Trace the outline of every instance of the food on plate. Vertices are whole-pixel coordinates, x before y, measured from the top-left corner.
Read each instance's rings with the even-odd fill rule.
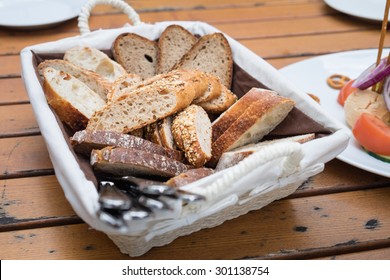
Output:
[[[350,80],[350,78],[346,76],[339,74],[333,74],[327,78],[327,83],[331,88],[336,89],[340,89],[345,86],[345,84],[349,82]]]
[[[98,174],[107,173],[114,175],[159,176],[167,179],[172,178],[168,182],[177,186],[188,183],[209,175],[222,168],[214,169],[221,156],[225,158],[234,153],[247,155],[256,151],[255,145],[266,145],[273,142],[257,143],[287,117],[295,105],[294,101],[282,96],[271,90],[260,88],[251,88],[239,98],[231,89],[233,61],[230,45],[222,33],[215,33],[196,37],[180,26],[172,25],[163,31],[159,42],[150,40],[139,35],[130,33],[121,34],[114,41],[111,50],[113,59],[104,53],[88,46],[74,47],[65,52],[63,59],[49,59],[40,63],[38,70],[42,74],[44,88],[48,102],[59,117],[73,132],[70,138],[70,143],[76,153],[88,158],[92,167]],[[296,141],[303,143],[314,138],[314,134],[297,136]],[[229,167],[239,162],[244,156],[229,162]],[[245,146],[242,151],[230,151]]]
[[[318,103],[320,103],[320,98],[316,95],[312,93],[307,93],[312,99]]]
[[[386,162],[390,162],[388,157],[390,156],[390,110],[389,112],[390,105],[387,99],[390,99],[390,82],[389,78],[390,72],[390,67],[387,57],[380,60],[378,65],[374,64],[369,67],[364,71],[355,79],[348,82],[340,91],[338,97],[338,103],[344,107],[346,121],[348,125],[352,130],[355,138],[365,151],[372,156]]]

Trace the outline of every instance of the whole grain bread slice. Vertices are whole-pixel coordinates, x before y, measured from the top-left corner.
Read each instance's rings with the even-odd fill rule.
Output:
[[[174,67],[174,69],[196,69],[208,73],[216,75],[222,81],[220,82],[230,90],[232,80],[233,68],[233,61],[231,48],[225,36],[221,33],[214,33],[202,36],[197,42],[180,60]]]
[[[115,81],[117,79],[122,76],[127,74],[126,70],[119,64],[113,60],[105,53],[95,48],[87,46],[76,46],[67,50],[64,55],[64,59],[74,64],[86,69],[97,73],[101,75],[111,82]]]
[[[43,70],[48,67],[50,67],[64,72],[65,73],[69,74],[78,79],[85,84],[92,90],[99,94],[100,97],[106,101],[107,99],[107,95],[111,88],[111,83],[104,77],[97,73],[78,66],[68,61],[59,59],[54,59],[50,60],[46,60],[42,62],[38,65],[38,70],[40,75],[43,75]]]
[[[180,60],[184,54],[188,52],[195,43],[196,43],[197,39],[193,34],[181,26],[173,24],[167,27],[162,33],[158,41],[158,50],[157,69],[157,73],[166,73],[170,71]]]
[[[184,71],[174,71],[169,73],[159,75],[159,78],[153,78],[152,82],[135,88],[108,104],[101,110],[95,113],[89,122],[87,128],[90,130],[106,130],[126,133],[142,127],[176,113],[182,110],[191,104],[196,94],[196,88],[192,79],[197,75],[197,72]],[[181,73],[186,72],[185,76]]]
[[[256,143],[277,126],[288,114],[293,108],[295,104],[293,100],[279,95],[274,91],[262,89],[261,98],[246,109],[243,114],[240,115],[237,120],[232,123],[225,132],[212,143],[212,158],[209,163],[213,166],[216,165],[219,159],[224,152],[229,151],[235,148],[251,143]]]
[[[107,147],[100,150],[92,150],[90,162],[94,169],[100,172],[108,173],[120,176],[128,175],[143,176],[154,176],[171,177],[176,176],[188,170],[189,166],[168,157],[158,154],[151,153],[146,151],[132,148],[124,148],[120,147],[116,148],[111,147]]]
[[[43,86],[48,103],[56,113],[61,121],[65,123],[74,130],[81,130],[85,128],[89,120],[95,112],[101,109],[106,103],[96,92],[92,90],[85,84],[73,76],[62,71],[49,67],[45,67],[43,71],[44,82]]]
[[[174,119],[172,125],[172,132],[173,138],[177,146],[182,150],[183,150],[186,158],[190,164],[196,167],[202,167],[211,157],[211,122],[205,110],[199,106],[194,104],[181,111]]]
[[[114,59],[125,68],[128,73],[136,74],[140,76],[145,79],[154,76],[156,73],[156,67],[158,51],[158,47],[157,42],[148,39],[144,37],[134,33],[123,33],[116,38],[111,48]]]
[[[180,161],[182,161],[184,158],[183,152],[176,150],[165,148],[161,146],[139,137],[128,134],[119,133],[111,131],[95,131],[83,130],[81,131],[77,131],[70,139],[71,144],[75,151],[76,152],[88,156],[90,156],[91,151],[94,149],[101,149],[108,146],[127,148],[132,148],[147,151],[151,153],[158,154]]]

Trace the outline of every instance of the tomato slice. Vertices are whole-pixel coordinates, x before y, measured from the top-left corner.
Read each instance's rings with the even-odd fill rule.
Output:
[[[344,106],[345,101],[351,93],[352,94],[355,90],[356,92],[357,88],[352,86],[352,85],[354,81],[355,80],[351,80],[345,84],[340,90],[339,93],[338,98],[337,100],[340,105]]]
[[[367,113],[363,113],[358,119],[355,124],[353,130],[353,134],[358,142],[362,146],[367,150],[374,153],[386,156],[390,156],[390,126],[380,119],[373,115]]]

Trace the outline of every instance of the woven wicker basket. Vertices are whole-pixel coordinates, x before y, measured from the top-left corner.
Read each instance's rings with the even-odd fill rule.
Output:
[[[349,134],[342,126],[332,119],[309,97],[284,78],[280,73],[261,58],[225,34],[232,49],[234,64],[263,85],[295,100],[297,108],[309,117],[331,132],[328,136],[316,139],[304,144],[292,143],[282,143],[271,145],[247,158],[235,166],[202,179],[182,188],[206,196],[206,202],[200,204],[183,206],[179,202],[173,205],[174,210],[170,213],[132,223],[126,228],[115,229],[99,220],[96,213],[99,208],[96,184],[81,167],[66,139],[55,116],[48,105],[38,77],[35,70],[34,55],[39,54],[63,53],[69,48],[78,45],[87,45],[104,50],[110,49],[112,43],[119,34],[126,32],[134,32],[155,41],[169,24],[179,24],[193,33],[200,35],[221,31],[203,22],[163,22],[152,24],[142,23],[135,11],[124,2],[111,0],[101,1],[89,1],[82,11],[79,18],[80,36],[73,37],[28,47],[21,51],[23,78],[42,134],[44,138],[58,179],[68,200],[77,214],[93,228],[105,232],[124,253],[134,256],[142,255],[153,247],[166,245],[178,237],[206,228],[213,227],[253,210],[259,209],[275,200],[282,198],[292,193],[309,177],[322,171],[325,163],[338,155],[347,146]],[[88,24],[89,15],[94,6],[101,3],[113,5],[126,13],[133,24],[122,28],[90,32]]]

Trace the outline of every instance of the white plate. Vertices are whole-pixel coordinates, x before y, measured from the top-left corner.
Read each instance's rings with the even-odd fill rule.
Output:
[[[80,13],[82,7],[88,0],[0,0],[0,26],[22,29],[30,29],[46,27],[74,18]]]
[[[331,7],[343,13],[364,19],[375,21],[383,21],[386,3],[386,0],[324,0],[325,3]]]
[[[288,66],[280,70],[282,74],[291,80],[304,91],[312,93],[319,97],[321,106],[331,115],[347,126],[344,115],[343,107],[337,103],[338,90],[332,89],[327,85],[326,80],[331,74],[340,74],[355,78],[364,70],[376,61],[377,50],[363,50],[344,52],[320,56],[302,61]],[[360,146],[352,136],[348,146],[337,158],[347,163],[367,171],[384,176],[390,177],[390,164],[383,162],[372,157],[362,150]],[[384,50],[383,53],[387,54],[390,50]]]

